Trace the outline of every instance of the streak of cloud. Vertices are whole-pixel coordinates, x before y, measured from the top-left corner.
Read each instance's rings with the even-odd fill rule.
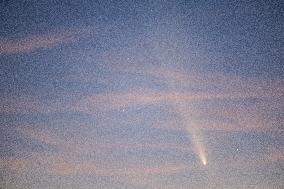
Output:
[[[136,141],[131,141],[122,139],[114,141],[104,137],[93,139],[82,138],[78,137],[74,138],[63,137],[57,134],[50,131],[40,131],[37,129],[32,129],[27,128],[23,129],[17,129],[17,131],[22,137],[27,138],[31,140],[36,140],[41,142],[45,144],[52,145],[62,152],[72,154],[89,154],[93,151],[99,149],[142,149],[165,150],[175,150],[183,152],[190,152],[191,148],[186,145],[182,145],[167,143],[148,143]]]
[[[76,156],[71,156],[65,153],[47,153],[44,152],[40,153],[30,153],[27,157],[23,156],[19,157],[0,157],[0,168],[7,168],[18,174],[24,174],[28,172],[32,169],[38,169],[49,174],[57,176],[66,176],[79,175],[94,174],[100,176],[106,176],[110,177],[117,176],[122,178],[141,176],[168,175],[201,170],[204,170],[205,168],[195,163],[188,164],[180,163],[171,163],[155,165],[134,166],[118,168],[117,166],[112,166],[105,168],[98,162],[94,160],[82,159],[76,159]],[[268,164],[272,162],[284,161],[283,153],[273,149],[275,150],[264,151],[260,153],[255,157],[250,157],[246,156],[237,158],[233,157],[228,157],[222,160],[226,167],[235,168],[239,167],[241,165],[246,165],[250,167],[259,167],[257,166]],[[215,169],[216,163],[207,165]]]
[[[29,53],[36,50],[41,49],[45,49],[58,45],[65,43],[73,42],[77,40],[81,37],[87,34],[94,32],[94,28],[92,27],[81,27],[83,28],[78,28],[74,29],[57,31],[53,31],[45,34],[41,34],[33,35],[21,38],[15,39],[0,38],[0,54],[8,54],[25,53]]]
[[[75,98],[71,101],[65,103],[51,104],[45,104],[33,97],[2,97],[1,103],[2,109],[2,113],[26,113],[41,112],[46,113],[56,111],[60,112],[68,110],[81,111],[90,113],[95,112],[116,110],[125,107],[137,106],[141,105],[142,106],[165,103],[188,102],[186,103],[192,102],[210,100],[236,99],[253,98],[268,98],[275,97],[281,98],[281,92],[277,93],[275,92],[272,96],[264,92],[260,93],[259,91],[245,93],[235,92],[222,93],[218,92],[181,92],[177,93],[176,91],[159,91],[148,89],[139,88],[137,89],[132,89],[118,92],[98,93],[100,94],[87,95]]]
[[[133,167],[117,168],[101,168],[97,162],[93,161],[79,161],[77,160],[75,161],[62,155],[54,154],[41,154],[37,153],[37,154],[30,155],[29,159],[18,158],[8,159],[0,159],[1,167],[7,167],[12,170],[19,174],[22,174],[26,172],[31,168],[35,168],[36,163],[41,163],[45,169],[44,171],[50,174],[58,176],[83,175],[89,174],[93,174],[101,176],[118,176],[122,177],[129,176],[140,176],[166,174],[174,174],[186,171],[192,170],[194,168],[188,165],[182,164],[170,164],[150,166]]]

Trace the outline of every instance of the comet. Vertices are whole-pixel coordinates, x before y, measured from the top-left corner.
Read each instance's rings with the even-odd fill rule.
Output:
[[[184,104],[179,104],[176,104],[176,108],[179,115],[183,123],[186,128],[187,134],[188,134],[194,149],[194,150],[198,157],[201,163],[205,166],[208,164],[203,140],[201,131],[200,130],[200,129],[192,124],[191,123],[193,118],[192,117],[189,111],[187,106]]]
[[[194,139],[192,139],[192,142],[194,146],[196,153],[198,156],[200,160],[204,166],[207,165],[207,160],[205,152],[205,149],[203,143],[201,143],[201,142],[197,140],[197,141]]]
[[[204,143],[200,129],[200,128],[196,127],[192,122],[193,117],[190,112],[189,105],[183,101],[182,102],[180,97],[183,96],[178,92],[176,91],[180,91],[178,89],[182,88],[182,83],[186,82],[186,80],[176,80],[172,78],[167,78],[167,81],[172,81],[167,83],[169,84],[169,85],[174,92],[173,93],[175,97],[173,98],[177,100],[173,105],[173,107],[176,111],[180,117],[182,123],[186,129],[187,133],[188,134],[192,144],[195,152],[203,165],[206,166],[208,163],[205,150]]]
[[[201,162],[204,166],[207,165],[207,159],[205,151],[204,142],[203,144],[202,136],[199,130],[192,125],[188,125],[188,122],[185,123],[187,123],[186,126],[188,133],[190,136],[192,145],[193,145],[195,153],[196,153]]]

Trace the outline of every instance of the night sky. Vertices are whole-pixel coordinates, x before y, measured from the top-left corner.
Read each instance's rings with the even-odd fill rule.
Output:
[[[284,1],[233,1],[227,0],[205,1],[106,1],[62,0],[58,1],[40,0],[1,0],[0,8],[0,188],[7,189],[189,189],[284,189],[284,69],[283,65],[284,39],[283,25]]]

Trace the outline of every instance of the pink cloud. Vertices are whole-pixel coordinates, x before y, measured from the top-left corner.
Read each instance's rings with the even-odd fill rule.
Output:
[[[94,30],[93,27],[81,27],[83,28],[79,28],[68,30],[55,31],[43,34],[33,35],[21,38],[15,39],[10,39],[0,38],[0,54],[6,54],[23,53],[27,53],[40,49],[44,49],[48,48],[64,43],[73,42],[77,40],[78,38],[91,32]]]
[[[94,139],[77,137],[71,139],[67,137],[65,138],[49,131],[41,131],[34,129],[24,128],[26,129],[19,129],[17,130],[23,137],[28,138],[42,142],[46,144],[52,145],[57,147],[61,152],[71,154],[78,154],[76,155],[85,154],[90,154],[95,148],[96,150],[101,149],[123,148],[128,149],[142,149],[165,150],[175,150],[179,151],[190,152],[191,150],[190,146],[186,145],[175,144],[167,143],[149,143],[141,142],[133,140],[122,140],[124,139],[116,140],[115,142],[111,139],[106,138],[102,137]]]

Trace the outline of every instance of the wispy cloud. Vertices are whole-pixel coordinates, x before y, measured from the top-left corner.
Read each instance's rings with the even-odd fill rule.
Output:
[[[90,33],[94,32],[94,27],[84,27],[80,28],[77,28],[53,31],[43,34],[36,34],[16,39],[0,38],[0,54],[8,54],[23,53],[27,53],[40,49],[44,49],[52,47],[61,44],[75,41],[81,37]]]
[[[71,101],[69,100],[68,102],[52,104],[46,104],[37,99],[33,97],[2,97],[1,105],[2,107],[2,113],[29,113],[40,112],[45,113],[57,111],[58,112],[67,111],[77,111],[88,112],[88,113],[104,111],[116,110],[127,107],[136,106],[141,106],[158,104],[165,103],[167,104],[184,102],[188,103],[201,101],[208,100],[218,100],[227,99],[231,100],[235,99],[254,98],[259,98],[272,97],[268,94],[260,94],[256,92],[243,94],[241,93],[221,93],[199,92],[187,92],[165,91],[159,91],[148,89],[139,88],[137,89],[133,89],[117,92],[100,93],[98,94],[82,96],[75,98]],[[280,94],[274,94],[281,98]],[[268,101],[266,104],[269,105]]]
[[[30,139],[39,141],[46,144],[57,146],[57,147],[62,146],[66,146],[66,141],[60,137],[56,135],[53,132],[53,134],[49,131],[41,131],[29,128],[24,128],[26,129],[17,129],[17,132],[23,136],[21,137],[25,137]]]
[[[22,137],[27,138],[31,140],[34,140],[57,147],[59,151],[66,153],[75,154],[79,155],[82,154],[86,155],[91,153],[95,150],[101,149],[141,149],[164,150],[171,150],[187,152],[191,152],[191,148],[187,145],[176,144],[168,143],[151,143],[141,142],[134,140],[126,140],[120,139],[115,141],[112,139],[101,137],[93,139],[94,138],[81,138],[78,136],[73,138],[63,137],[53,132],[49,131],[44,131],[36,129],[24,128],[20,129],[17,129],[17,131]]]
[[[26,129],[17,129],[18,133],[29,140],[35,140],[47,144],[55,146],[57,148],[56,152],[45,151],[43,152],[30,152],[27,156],[23,155],[14,157],[5,157],[4,159],[0,159],[1,167],[5,167],[19,174],[25,173],[31,169],[37,169],[36,165],[38,165],[50,174],[57,175],[67,175],[88,174],[92,174],[104,176],[132,176],[166,174],[172,174],[191,169],[193,167],[183,164],[176,164],[168,163],[161,165],[142,165],[138,167],[125,167],[109,166],[116,163],[103,162],[103,164],[109,164],[108,169],[103,167],[101,160],[99,164],[96,160],[87,157],[95,151],[101,151],[108,148],[133,149],[153,149],[151,150],[185,151],[189,152],[191,150],[188,146],[162,143],[164,144],[150,144],[138,142],[131,142],[122,140],[120,141],[116,141],[104,139],[93,139],[87,138],[81,141],[77,136],[75,139],[68,138],[66,141],[63,137],[47,131],[40,131],[37,129],[24,128]]]
[[[50,170],[52,174],[61,175],[87,174],[93,174],[101,176],[119,176],[123,177],[128,176],[140,176],[166,174],[172,174],[179,173],[181,172],[190,170],[191,168],[190,166],[181,164],[165,165],[156,166],[148,167],[143,166],[139,167],[121,168],[114,168],[106,169],[98,168],[95,164],[91,162],[87,162],[72,164],[60,161],[62,162],[58,164],[58,163],[53,165]]]
[[[103,176],[119,176],[123,177],[128,176],[141,176],[165,174],[173,174],[191,170],[193,167],[189,165],[181,164],[169,164],[149,166],[130,167],[118,168],[101,168],[97,162],[88,160],[76,160],[68,158],[61,154],[50,154],[39,153],[35,154],[31,154],[28,159],[20,158],[12,158],[0,159],[0,165],[2,168],[5,167],[19,174],[22,174],[30,170],[30,168],[36,169],[35,165],[41,164],[44,171],[50,174],[58,176],[66,175],[78,175],[93,174]]]
[[[214,163],[207,168],[193,162],[188,164],[182,163],[169,163],[150,165],[145,164],[137,166],[130,166],[122,167],[112,166],[104,167],[97,160],[83,159],[76,159],[76,156],[70,156],[65,153],[56,153],[54,154],[42,152],[43,153],[31,153],[26,157],[10,157],[0,158],[0,168],[7,168],[18,174],[23,174],[28,172],[32,169],[33,170],[39,169],[44,172],[52,175],[61,176],[83,175],[90,174],[101,176],[117,176],[123,179],[130,177],[135,177],[137,176],[142,177],[160,175],[168,175],[201,170],[208,169],[214,170]],[[253,157],[244,156],[232,157],[228,157],[221,160],[227,168],[234,169],[241,165],[246,165],[251,167],[255,167],[266,164],[278,161],[284,161],[284,154],[278,149],[273,149],[275,150],[264,151]]]
[[[179,104],[188,104],[191,109],[194,118],[191,123],[202,129],[213,130],[232,131],[236,131],[252,129],[280,129],[279,124],[279,119],[269,116],[264,117],[264,112],[268,111],[280,111],[283,105],[283,94],[284,84],[283,80],[269,80],[253,78],[245,78],[238,76],[233,76],[218,74],[186,73],[177,69],[155,68],[148,69],[145,67],[134,67],[132,66],[115,69],[106,67],[105,69],[110,69],[112,73],[120,72],[143,74],[146,78],[153,77],[171,86],[164,90],[155,90],[151,88],[140,87],[117,90],[111,90],[107,92],[92,94],[73,96],[67,100],[54,103],[44,103],[37,98],[32,96],[8,97],[1,97],[1,113],[6,114],[18,114],[64,112],[68,111],[95,114],[99,112],[120,111],[125,108],[138,107],[144,107],[162,104],[174,107]],[[168,129],[176,129],[175,124],[168,122],[156,123],[156,127]],[[251,101],[249,99],[258,99],[254,104],[246,103],[243,106],[242,103]],[[202,108],[198,105],[192,106],[192,104],[207,104],[206,108]],[[221,102],[226,100],[226,104]],[[184,129],[180,126],[179,129]]]

